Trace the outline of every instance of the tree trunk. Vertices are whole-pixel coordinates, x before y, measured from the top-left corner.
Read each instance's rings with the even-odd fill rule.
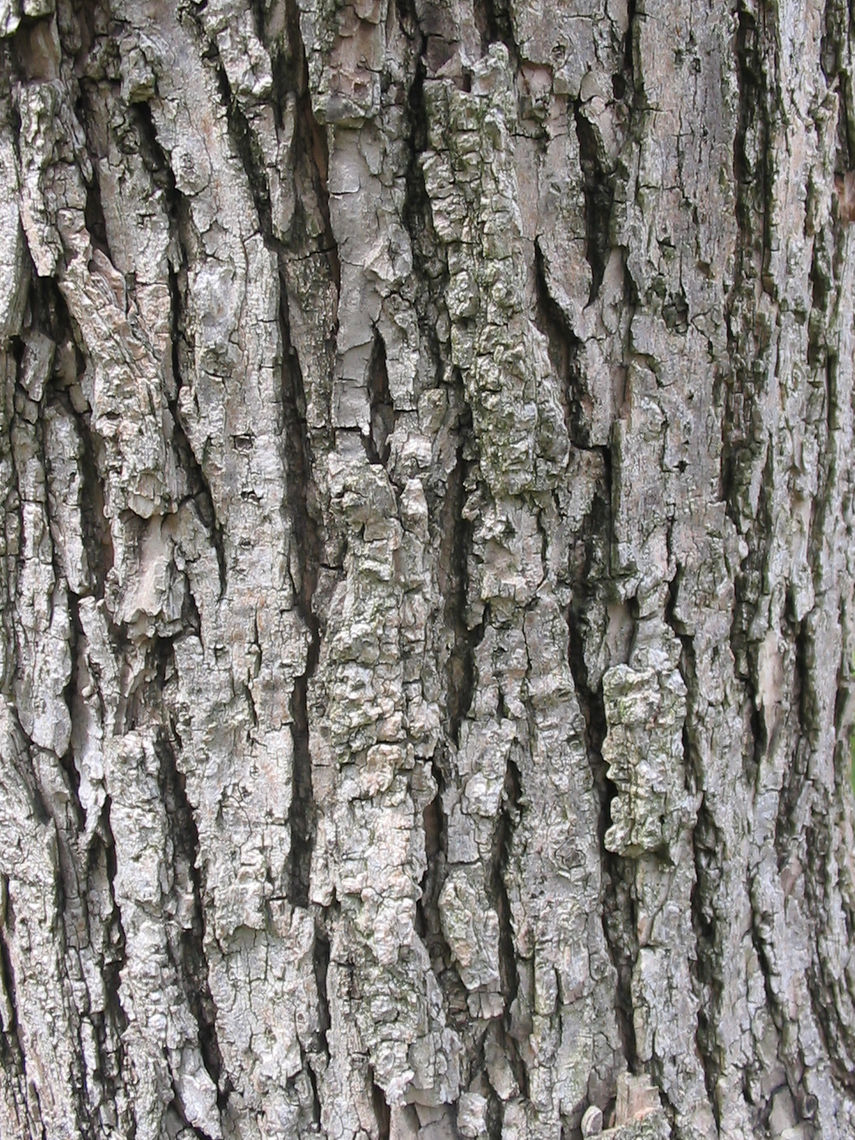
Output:
[[[0,734],[0,1134],[4,1138],[486,1138],[568,1140],[612,1127],[615,1138],[846,1140],[855,1134],[855,905],[850,757],[852,638],[853,254],[847,202],[855,129],[850,11],[842,0],[358,0],[1,0],[0,262],[3,687]]]

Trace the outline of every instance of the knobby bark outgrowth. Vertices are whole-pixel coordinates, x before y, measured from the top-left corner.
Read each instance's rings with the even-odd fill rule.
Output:
[[[851,12],[840,0],[197,0],[0,0],[0,327],[2,699],[0,718],[0,1137],[52,1139],[490,1137],[568,1140],[612,1127],[614,1138],[835,1140],[855,1136],[855,906],[849,748],[852,659],[853,234],[843,196],[855,157]]]

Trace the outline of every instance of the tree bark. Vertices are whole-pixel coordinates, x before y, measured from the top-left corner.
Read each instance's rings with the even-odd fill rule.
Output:
[[[853,253],[846,179],[855,151],[851,17],[844,0],[358,0],[1,0],[0,5],[0,328],[2,691],[0,741],[0,1135],[4,1138],[485,1138],[569,1140],[607,1128],[615,1138],[846,1140],[855,1134],[855,905],[850,761],[852,642]]]

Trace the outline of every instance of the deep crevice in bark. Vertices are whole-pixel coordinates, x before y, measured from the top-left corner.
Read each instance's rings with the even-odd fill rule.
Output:
[[[338,246],[332,229],[328,185],[329,154],[326,130],[316,119],[312,107],[306,54],[301,32],[299,7],[296,0],[285,0],[287,34],[292,57],[288,62],[280,57],[279,67],[274,57],[274,81],[278,83],[280,100],[284,92],[292,91],[296,94],[297,106],[296,129],[292,152],[298,165],[308,176],[313,192],[314,202],[322,218],[323,232],[317,251],[327,258],[331,278],[338,296],[341,290],[341,267]],[[303,197],[297,193],[293,231],[308,236]]]
[[[224,599],[228,586],[228,571],[222,523],[217,516],[210,484],[186,434],[179,408],[178,393],[183,386],[182,377],[184,373],[181,357],[181,346],[186,344],[184,291],[181,286],[178,272],[171,266],[168,273],[171,307],[172,372],[175,386],[175,397],[165,393],[172,420],[174,449],[188,482],[188,488],[200,519],[207,532],[216,557],[219,579],[219,597]],[[186,264],[179,270],[182,275],[186,273]],[[189,346],[184,349],[189,353]]]
[[[423,822],[425,841],[426,869],[420,885],[421,894],[416,907],[416,930],[426,945],[432,969],[445,996],[447,1018],[460,1032],[464,1029],[469,1019],[466,990],[456,968],[451,950],[442,928],[438,900],[447,872],[447,851],[448,841],[447,820],[443,807],[443,795],[449,775],[449,759],[446,748],[440,743],[432,759],[431,768],[438,792],[424,809]]]
[[[291,703],[293,752],[292,797],[289,819],[291,830],[291,859],[289,897],[294,906],[307,907],[309,900],[311,864],[316,816],[313,794],[307,706],[307,693],[310,673],[308,667],[306,672],[295,679]],[[316,641],[313,657],[317,656]],[[311,661],[312,671],[317,661]]]
[[[115,882],[117,871],[117,856],[115,839],[111,825],[111,815],[112,801],[110,795],[106,793],[98,825],[98,831],[101,841],[106,879],[112,910],[105,924],[105,941],[109,949],[109,958],[106,949],[101,971],[104,982],[105,1007],[104,1018],[112,1023],[116,1044],[115,1056],[116,1060],[115,1073],[112,1087],[106,1082],[114,1103],[116,1089],[126,1070],[126,1059],[123,1034],[129,1022],[119,997],[119,990],[122,970],[127,960],[126,937],[122,923],[121,910],[116,899]],[[107,1024],[103,1028],[103,1040],[98,1040],[103,1052],[107,1055]],[[90,860],[97,858],[98,852],[90,848]]]
[[[9,896],[8,881],[4,875],[3,886],[3,913],[0,925],[0,979],[11,1019],[0,1034],[0,1059],[6,1072],[15,1071],[19,1079],[22,1104],[26,1111],[26,1095],[24,1091],[27,1085],[26,1055],[21,1038],[21,1029],[18,1018],[18,1004],[14,970],[3,930],[9,921],[12,904]]]
[[[698,689],[695,649],[692,635],[676,614],[683,569],[678,562],[674,576],[669,582],[664,618],[681,645],[679,670],[686,688],[687,709],[682,735],[685,776],[688,791],[701,793],[701,800],[691,837],[695,877],[691,893],[691,913],[695,944],[695,957],[690,966],[698,991],[697,1029],[694,1040],[702,1067],[706,1094],[718,1128],[721,1124],[717,1087],[720,1074],[718,1059],[722,1054],[716,1035],[721,1013],[721,948],[714,901],[719,897],[721,844],[723,840],[712,814],[704,804],[704,774],[701,764],[696,722]]]
[[[331,1019],[327,985],[327,981],[331,952],[329,936],[320,919],[316,917],[313,968],[318,997],[318,1046],[321,1051],[328,1053],[328,1042],[327,1037],[331,1024]]]
[[[208,980],[208,964],[205,946],[204,884],[199,866],[199,838],[194,811],[186,792],[186,781],[177,761],[177,752],[182,746],[173,723],[168,733],[164,730],[158,734],[157,751],[160,764],[159,780],[172,836],[173,858],[177,870],[182,860],[186,865],[193,896],[192,926],[182,928],[180,935],[180,970],[188,1006],[197,1024],[199,1048],[204,1065],[217,1091],[217,1100],[220,1113],[224,1111],[230,1090],[228,1076],[224,1077],[222,1056],[217,1036],[215,1007]]]
[[[308,690],[320,653],[319,623],[312,606],[322,548],[319,520],[310,503],[312,480],[312,453],[306,423],[303,377],[291,337],[287,298],[287,253],[273,227],[269,184],[262,154],[245,113],[232,93],[216,44],[209,40],[203,56],[214,68],[233,146],[243,166],[265,244],[277,256],[280,284],[280,327],[282,342],[282,388],[283,440],[288,500],[285,509],[291,517],[295,554],[291,561],[297,609],[310,634],[304,673],[294,679],[291,702],[291,731],[293,746],[292,795],[289,822],[291,829],[291,847],[289,897],[294,906],[308,907],[312,853],[316,823],[309,735]],[[298,22],[292,21],[290,26],[302,53]],[[331,232],[327,244],[334,248]]]
[[[604,838],[611,821],[611,804],[618,791],[610,779],[602,751],[607,729],[602,687],[590,688],[584,653],[584,636],[581,616],[585,607],[584,599],[576,596],[567,613],[569,655],[568,659],[577,697],[585,722],[585,745],[596,794],[599,802],[598,835],[602,873],[601,893],[605,942],[616,975],[615,1014],[625,1060],[630,1071],[636,1071],[638,1064],[631,987],[632,972],[638,953],[637,937],[634,933],[634,900],[631,874],[622,859],[605,847]]]
[[[378,1140],[390,1140],[391,1132],[391,1111],[382,1088],[372,1081],[372,1100],[378,1131]]]
[[[519,71],[518,61],[519,57],[514,34],[512,5],[507,0],[474,0],[473,7],[474,21],[481,37],[482,51],[486,54],[491,43],[502,43],[507,47],[510,60],[514,70]]]
[[[293,755],[292,798],[289,819],[291,830],[290,898],[294,905],[308,906],[311,864],[316,822],[309,729],[308,690],[320,656],[320,629],[313,602],[323,547],[319,520],[312,507],[309,496],[312,483],[312,452],[306,424],[303,379],[298,360],[291,343],[284,278],[280,274],[280,325],[283,337],[282,403],[285,432],[287,494],[296,559],[292,559],[292,574],[296,569],[295,598],[298,612],[310,634],[304,673],[295,679],[291,702]]]
[[[580,554],[577,567],[571,567],[573,595],[566,614],[568,633],[568,661],[577,698],[585,723],[585,747],[598,806],[597,827],[602,879],[601,888],[602,922],[605,944],[616,975],[614,1011],[624,1057],[629,1070],[634,1073],[638,1067],[638,1054],[634,1023],[631,985],[633,969],[638,956],[633,871],[627,861],[605,847],[605,834],[611,823],[611,804],[617,794],[617,788],[609,778],[602,750],[607,730],[602,684],[591,686],[585,652],[586,638],[593,636],[585,617],[591,602],[607,583],[612,505],[612,454],[610,448],[602,448],[604,480],[595,497],[584,528],[576,538]]]
[[[583,189],[585,201],[585,255],[591,270],[591,284],[588,305],[596,299],[602,283],[611,246],[610,235],[610,224],[614,193],[614,180],[611,172],[604,169],[598,157],[596,140],[592,126],[577,104],[574,111],[575,127],[579,148],[580,164],[583,177]]]
[[[375,328],[371,355],[368,368],[368,393],[370,410],[369,435],[364,441],[370,463],[386,466],[390,455],[390,447],[389,440],[395,426],[395,410],[389,388],[385,344],[379,330]]]
[[[497,914],[499,931],[499,972],[504,1011],[500,1035],[503,1051],[509,1061],[522,1096],[527,1099],[529,1094],[528,1071],[516,1040],[511,1034],[512,1020],[512,1008],[519,990],[519,976],[515,945],[512,912],[505,879],[505,874],[511,859],[513,837],[523,811],[521,775],[515,761],[509,755],[501,796],[499,816],[493,835],[488,892]],[[495,1026],[494,1031],[499,1032],[499,1026]]]
[[[446,618],[455,638],[447,662],[447,735],[456,747],[460,745],[460,725],[470,708],[475,686],[475,649],[482,639],[486,623],[486,616],[473,628],[467,622],[469,590],[469,560],[472,542],[472,523],[464,516],[468,463],[464,457],[471,420],[468,411],[465,420],[459,424],[457,460],[454,468],[448,477],[446,495],[442,505],[440,519],[440,553],[438,565],[440,591],[445,601]]]
[[[547,338],[549,356],[555,373],[561,380],[562,407],[568,438],[575,447],[585,450],[591,447],[590,428],[593,407],[590,392],[585,390],[579,356],[582,345],[565,314],[549,291],[543,253],[536,239],[534,261],[538,324]]]
[[[106,222],[101,197],[100,186],[97,169],[97,162],[92,162],[93,176],[91,182],[86,184],[85,223],[93,249],[99,250],[115,265],[113,255],[109,245]],[[78,116],[84,123],[87,116]]]
[[[185,196],[178,188],[168,156],[161,146],[151,109],[147,103],[134,104],[134,121],[140,136],[141,150],[149,156],[149,167],[163,192],[172,234],[179,252],[179,261],[168,266],[168,285],[170,301],[170,335],[173,390],[165,386],[163,392],[172,420],[172,443],[188,483],[188,489],[201,522],[206,530],[217,561],[220,599],[226,596],[228,584],[228,571],[222,524],[218,517],[210,484],[202,463],[192,447],[179,408],[179,393],[184,385],[184,377],[191,372],[192,346],[189,342],[186,315],[187,270],[191,260],[187,239],[193,228],[189,205]]]
[[[84,635],[79,613],[79,598],[69,587],[66,591],[70,632],[69,645],[71,662],[68,680],[64,689],[63,698],[68,709],[71,724],[74,720],[74,703],[79,693],[80,686],[79,671],[79,653]],[[73,750],[70,744],[64,756],[58,757],[59,764],[65,774],[70,794],[69,799],[74,814],[78,837],[85,829],[85,811],[80,798],[80,773],[75,762]]]
[[[795,747],[778,795],[777,813],[775,823],[774,844],[779,872],[783,871],[790,859],[802,849],[805,798],[812,795],[809,779],[809,759],[815,735],[815,721],[808,705],[812,697],[808,663],[809,644],[804,621],[798,623],[792,632],[793,646],[793,672],[790,707],[793,711],[798,726]]]
[[[738,8],[734,58],[738,97],[737,118],[732,155],[737,227],[737,241],[733,280],[724,306],[729,358],[722,370],[723,400],[722,431],[723,445],[722,496],[728,514],[741,534],[752,524],[744,508],[753,466],[763,446],[762,426],[757,419],[757,402],[752,398],[762,383],[760,364],[768,346],[769,331],[754,315],[768,247],[766,228],[767,224],[768,172],[765,158],[753,163],[752,151],[767,155],[770,127],[767,106],[768,97],[761,42],[761,30],[753,13],[741,2]],[[758,137],[753,147],[748,140],[755,132]]]

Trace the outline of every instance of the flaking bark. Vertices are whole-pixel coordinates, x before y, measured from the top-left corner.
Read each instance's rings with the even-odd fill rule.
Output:
[[[526,0],[90,0],[0,0],[0,487],[7,511],[0,539],[0,1135],[4,1138],[485,1138],[570,1140],[605,1129],[616,1140],[845,1140],[855,1134],[855,985],[851,785],[853,335],[851,193],[855,124],[849,7],[839,0],[577,0],[549,5]]]

